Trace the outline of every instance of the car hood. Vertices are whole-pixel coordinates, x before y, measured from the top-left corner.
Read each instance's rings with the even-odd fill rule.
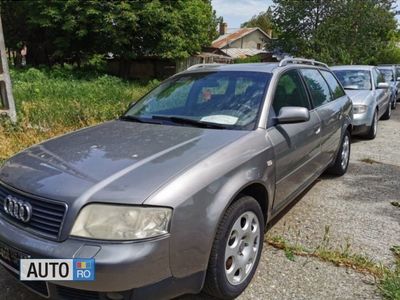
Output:
[[[355,104],[364,104],[368,102],[368,98],[372,96],[373,91],[371,90],[346,90],[347,95],[350,97],[354,105]]]
[[[123,121],[114,121],[84,129],[53,139],[32,147],[16,155],[6,162],[0,170],[0,181],[17,189],[38,196],[63,201],[67,203],[81,206],[88,202],[107,202],[133,204],[141,204],[155,191],[170,179],[197,162],[207,157],[215,151],[247,134],[246,131],[207,129],[188,127],[138,123]]]

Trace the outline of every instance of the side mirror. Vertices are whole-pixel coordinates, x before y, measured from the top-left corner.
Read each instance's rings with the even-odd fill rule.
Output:
[[[385,82],[380,82],[379,84],[378,82],[377,89],[388,89],[389,87],[389,83]]]
[[[305,122],[309,120],[310,118],[310,114],[308,109],[303,107],[296,107],[288,106],[286,107],[282,107],[279,112],[279,114],[276,118],[279,124],[298,123]]]

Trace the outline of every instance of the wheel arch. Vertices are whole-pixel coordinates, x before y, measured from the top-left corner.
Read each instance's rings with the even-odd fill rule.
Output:
[[[268,222],[269,216],[268,214],[269,210],[269,200],[268,191],[264,184],[263,184],[259,182],[252,182],[241,188],[230,202],[226,208],[226,209],[239,199],[243,195],[250,196],[254,198],[259,204],[262,210],[264,218],[264,222],[265,226]]]

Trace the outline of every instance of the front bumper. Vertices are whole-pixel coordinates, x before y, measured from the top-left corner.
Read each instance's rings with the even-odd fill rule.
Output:
[[[369,109],[367,112],[359,114],[353,114],[353,125],[356,126],[371,126],[373,117],[375,112]]]
[[[370,126],[362,125],[360,126],[353,126],[352,135],[363,135],[368,133],[370,129]]]
[[[148,286],[160,284],[165,286],[165,282],[175,281],[170,272],[169,259],[169,236],[158,239],[142,242],[111,243],[90,241],[70,238],[62,242],[56,242],[43,239],[21,230],[0,217],[0,241],[9,246],[29,255],[33,258],[94,258],[96,265],[96,280],[87,282],[69,281],[48,283],[50,298],[58,298],[57,285],[62,289],[75,289],[98,293],[100,295],[112,292],[121,292],[125,299],[131,299],[132,293],[141,294],[140,290],[147,290],[152,293],[161,291]],[[201,279],[197,279],[185,292],[191,292],[190,287],[197,289],[201,284]],[[135,295],[135,299],[141,299]],[[168,289],[172,285],[167,285]]]
[[[199,272],[187,277],[178,279],[171,277],[157,283],[131,290],[118,292],[100,292],[81,290],[54,284],[53,283],[33,281],[21,282],[25,287],[38,294],[45,299],[64,300],[113,300],[117,299],[124,300],[161,300],[165,300],[174,298],[183,294],[195,293],[199,293],[198,287],[200,282],[204,279],[205,273],[203,272]],[[19,275],[6,268],[12,276],[18,279]],[[18,291],[10,291],[14,294]]]

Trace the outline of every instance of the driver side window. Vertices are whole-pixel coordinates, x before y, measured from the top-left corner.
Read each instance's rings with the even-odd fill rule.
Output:
[[[279,80],[276,88],[273,102],[270,111],[269,116],[268,127],[275,125],[274,118],[278,115],[281,108],[287,106],[304,107],[310,110],[310,105],[307,94],[300,76],[297,70],[290,70],[281,76]]]

